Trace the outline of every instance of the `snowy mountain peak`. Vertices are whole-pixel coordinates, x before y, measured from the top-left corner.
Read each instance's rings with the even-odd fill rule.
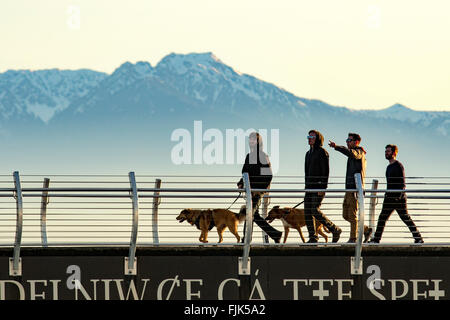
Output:
[[[152,73],[153,69],[149,62],[140,61],[135,64],[132,63],[127,61],[128,62],[123,63],[120,67],[115,70],[111,76],[125,76],[142,77],[150,75]]]
[[[407,121],[413,123],[420,123],[423,125],[428,126],[435,119],[439,116],[437,113],[433,112],[416,111],[398,103],[384,109],[376,111],[369,111],[374,115],[379,118],[390,119],[402,121]]]
[[[170,63],[180,61],[187,61],[201,63],[209,64],[210,63],[222,63],[222,61],[215,56],[212,52],[206,52],[202,53],[196,53],[180,54],[172,53],[166,56],[161,60],[159,64],[163,63]]]
[[[386,109],[386,110],[402,112],[403,111],[415,111],[399,103],[397,103],[387,108]]]
[[[111,95],[123,89],[144,78],[151,77],[154,71],[152,67],[149,62],[140,61],[135,64],[127,61],[114,70],[114,72],[101,83],[101,86],[107,90]]]
[[[265,108],[278,108],[282,106],[288,105],[295,109],[302,106],[298,98],[275,85],[266,82],[249,75],[240,73],[224,63],[211,52],[201,53],[179,54],[172,53],[163,58],[156,66],[154,76],[163,80],[181,93],[189,96],[210,107],[222,107],[226,106],[232,109],[241,101],[247,100],[246,105]]]
[[[163,58],[156,67],[156,69],[181,75],[190,72],[209,72],[225,74],[229,76],[237,73],[230,67],[226,65],[211,52],[201,53],[179,54],[172,53]]]

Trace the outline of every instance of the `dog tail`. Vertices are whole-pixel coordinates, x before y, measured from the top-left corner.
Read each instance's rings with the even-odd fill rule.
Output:
[[[246,218],[246,206],[244,205],[242,205],[238,214],[235,213],[235,214],[239,221],[240,222],[244,221]]]

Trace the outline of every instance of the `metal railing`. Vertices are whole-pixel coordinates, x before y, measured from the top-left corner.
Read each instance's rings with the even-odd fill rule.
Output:
[[[251,214],[247,214],[248,222],[245,243],[237,243],[235,237],[225,230],[223,243],[217,244],[218,236],[214,229],[209,232],[209,244],[198,242],[200,231],[187,223],[179,223],[176,218],[182,209],[189,208],[201,209],[228,208],[241,191],[243,195],[229,209],[238,213],[242,205],[246,204],[247,212],[251,212],[251,198],[244,195],[254,192],[246,182],[245,189],[237,189],[236,184],[241,176],[145,175],[135,175],[132,171],[127,175],[23,175],[16,172],[11,175],[0,175],[0,246],[13,248],[11,269],[18,272],[20,268],[20,248],[28,247],[83,246],[122,246],[130,249],[126,268],[131,275],[135,270],[135,254],[137,246],[186,245],[243,246],[244,270],[251,245],[274,245],[258,227],[252,232]],[[450,245],[450,177],[407,177],[407,184],[408,204],[409,213],[423,236],[426,245]],[[360,251],[362,232],[360,228],[357,245],[346,243],[350,225],[342,217],[342,199],[346,191],[358,192],[359,196],[359,222],[366,220],[374,232],[386,190],[384,177],[366,177],[365,190],[361,185],[355,190],[343,189],[345,177],[330,177],[328,186],[321,210],[337,225],[342,228],[341,240],[335,244],[331,244],[331,233],[327,243],[321,237],[318,245],[355,245],[355,259]],[[269,192],[264,197],[260,210],[263,217],[275,206],[292,207],[299,203],[308,190],[302,189],[304,176],[274,176]],[[408,229],[395,212],[390,218],[383,233],[382,244],[397,245],[413,244],[413,239]],[[291,232],[285,245],[309,245],[302,242],[298,234]],[[271,225],[279,230],[284,231],[283,223],[276,219]],[[243,234],[243,224],[239,224],[239,234]],[[303,236],[307,238],[307,231],[304,227]]]

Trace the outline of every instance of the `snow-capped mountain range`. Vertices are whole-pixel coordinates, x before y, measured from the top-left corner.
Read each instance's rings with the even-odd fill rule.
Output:
[[[53,170],[55,165],[63,166],[63,170],[104,170],[134,169],[140,166],[146,169],[187,170],[171,164],[171,148],[175,145],[170,135],[178,128],[184,128],[193,134],[193,122],[201,120],[204,128],[214,128],[223,133],[230,128],[279,130],[280,166],[285,174],[299,174],[307,144],[305,138],[309,129],[317,129],[324,134],[326,144],[330,139],[344,145],[348,132],[359,132],[363,138],[362,144],[368,152],[368,174],[383,175],[385,170],[384,147],[387,143],[399,144],[401,157],[408,160],[408,174],[449,175],[448,159],[450,155],[450,112],[432,112],[416,111],[399,104],[380,110],[356,110],[328,104],[322,101],[299,97],[273,84],[239,72],[224,63],[211,53],[194,53],[190,54],[169,54],[154,67],[148,62],[124,63],[110,74],[89,70],[11,70],[0,74],[0,143],[6,152],[0,159],[0,166],[14,170],[27,167],[34,172],[38,162],[47,170]],[[344,174],[346,158],[330,150],[334,174]],[[424,158],[432,150],[438,151],[439,157],[433,157],[432,165],[424,167]],[[202,167],[200,171],[211,167]]]
[[[28,70],[10,70],[4,73],[0,74],[0,116],[5,119],[17,117],[19,119],[23,116],[32,115],[40,119],[46,123],[53,117],[55,113],[60,112],[68,107],[71,102],[85,95],[99,84],[103,80],[108,76],[104,73],[87,70],[79,70],[75,71],[65,70],[51,69],[49,70],[30,71]]]
[[[245,108],[258,112],[265,112],[281,116],[308,119],[314,114],[314,108],[336,113],[357,115],[367,118],[392,119],[426,127],[433,126],[437,134],[446,136],[450,134],[450,112],[432,112],[416,111],[398,104],[382,110],[353,110],[329,105],[321,101],[301,98],[274,85],[246,74],[241,74],[222,62],[213,53],[173,54],[164,57],[154,68],[149,62],[124,63],[110,75],[90,70],[60,70],[56,69],[32,71],[26,70],[11,70],[0,74],[0,117],[4,120],[13,120],[20,121],[20,117],[34,117],[46,123],[50,123],[56,114],[66,112],[83,113],[102,102],[135,85],[157,88],[168,96],[176,96],[185,103],[205,107],[211,110],[218,110],[239,113]],[[163,100],[151,106],[151,113],[155,113],[157,108],[167,108]],[[140,97],[130,96],[127,108],[130,112],[132,103]]]

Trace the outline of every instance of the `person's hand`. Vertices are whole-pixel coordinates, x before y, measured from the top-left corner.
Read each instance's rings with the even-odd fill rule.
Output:
[[[337,147],[336,146],[336,143],[330,140],[329,141],[329,146],[333,148]]]

